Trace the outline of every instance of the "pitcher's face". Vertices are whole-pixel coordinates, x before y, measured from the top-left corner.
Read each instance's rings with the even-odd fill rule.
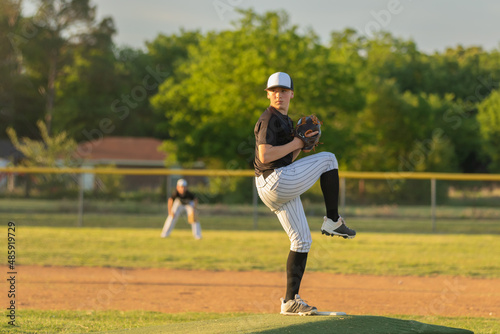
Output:
[[[267,89],[267,97],[270,101],[270,105],[282,113],[287,114],[289,106],[290,101],[294,96],[294,92],[289,89],[278,87],[274,88]]]

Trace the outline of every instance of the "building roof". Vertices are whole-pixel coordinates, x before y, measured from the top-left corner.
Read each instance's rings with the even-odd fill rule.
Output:
[[[146,165],[154,165],[163,166],[167,154],[158,150],[163,141],[154,138],[136,137],[104,137],[104,138],[93,141],[78,144],[77,155],[81,158],[88,162],[107,164]]]

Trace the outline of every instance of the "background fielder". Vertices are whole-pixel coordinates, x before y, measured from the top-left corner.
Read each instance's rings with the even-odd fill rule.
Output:
[[[176,186],[176,189],[172,195],[168,200],[168,216],[165,221],[161,234],[161,237],[165,238],[169,236],[174,228],[179,217],[184,211],[187,213],[188,223],[190,223],[192,228],[193,237],[198,240],[202,238],[201,231],[201,226],[197,218],[197,208],[196,208],[198,201],[195,195],[187,189],[187,181],[183,179],[179,179]]]
[[[290,239],[290,250],[286,266],[287,273],[286,296],[282,298],[281,309],[281,314],[296,314],[305,315],[318,313],[316,307],[308,305],[298,294],[312,241],[309,227],[299,195],[310,189],[319,178],[326,208],[326,213],[321,230],[325,235],[336,235],[346,238],[354,238],[356,232],[348,228],[338,213],[338,198],[339,188],[338,165],[335,155],[327,152],[313,154],[299,160],[295,161],[305,144],[298,136],[294,136],[294,129],[292,120],[288,116],[289,101],[294,97],[294,88],[292,79],[288,74],[281,72],[276,72],[269,77],[266,90],[270,105],[260,117],[255,126],[254,131],[256,142],[255,158],[254,163],[257,189],[260,198],[277,216],[282,226]],[[313,132],[308,137],[316,136],[319,132]]]

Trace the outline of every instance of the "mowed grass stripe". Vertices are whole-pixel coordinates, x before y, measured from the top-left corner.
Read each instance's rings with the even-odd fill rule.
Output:
[[[285,259],[288,253],[289,242],[285,233],[281,231],[222,231],[205,230],[201,241],[193,240],[190,230],[175,230],[170,238],[164,239],[159,237],[160,230],[146,229],[129,229],[21,227],[16,230],[17,265],[81,266],[95,266],[141,268],[159,268],[244,271],[254,270],[271,271],[283,271]],[[353,241],[323,236],[318,232],[312,232],[313,244],[308,261],[308,271],[351,274],[390,275],[412,275],[416,276],[445,275],[490,278],[500,278],[500,235],[404,234],[359,233]],[[6,239],[0,239],[0,249],[5,249]]]
[[[409,333],[408,328],[412,329],[411,333],[465,333],[461,330],[454,330],[449,328],[459,328],[485,334],[500,333],[500,323],[497,318],[442,317],[432,316],[410,316],[406,315],[386,317],[362,316],[320,317],[287,317],[276,314],[212,313],[187,313],[169,314],[156,312],[136,311],[54,311],[20,310],[18,321],[18,327],[9,327],[5,324],[0,324],[0,331],[8,329],[9,333],[92,333],[90,332],[143,334],[162,333],[315,333],[328,333],[334,329],[336,333]]]
[[[438,218],[434,229],[430,218],[405,216],[407,218],[401,218],[397,216],[378,217],[370,214],[370,209],[364,209],[365,217],[355,216],[347,216],[347,224],[358,232],[393,233],[417,233],[486,234],[500,234],[500,228],[499,219],[493,218],[459,218],[455,219],[445,218]],[[257,222],[254,221],[253,212],[247,210],[247,214],[239,213],[227,215],[215,214],[204,214],[199,216],[203,230],[239,230],[282,231],[282,227],[276,217],[269,212],[259,215]],[[113,228],[148,228],[161,230],[166,217],[164,213],[84,213],[82,223],[84,227]],[[15,212],[9,213],[0,211],[0,221],[15,221],[19,226],[76,227],[80,224],[77,213],[59,212]],[[308,222],[312,231],[319,230],[323,221],[323,210],[311,210],[311,214],[308,214]],[[186,230],[190,228],[185,216],[181,216],[175,229]],[[428,215],[428,208],[420,210]]]

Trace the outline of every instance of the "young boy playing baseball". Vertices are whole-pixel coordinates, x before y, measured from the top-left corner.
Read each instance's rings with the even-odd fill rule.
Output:
[[[312,242],[310,231],[301,201],[299,196],[313,186],[319,178],[326,208],[326,214],[321,230],[323,234],[351,239],[355,237],[356,232],[346,226],[344,220],[338,213],[338,199],[339,187],[338,164],[334,154],[325,152],[310,155],[299,160],[295,161],[305,144],[303,140],[294,134],[293,122],[288,115],[289,104],[294,95],[294,88],[292,79],[287,73],[277,72],[269,77],[266,90],[270,105],[260,117],[255,126],[254,131],[256,141],[255,158],[254,163],[257,189],[260,198],[277,216],[288,236],[291,244],[286,266],[287,277],[286,292],[285,298],[281,298],[281,314],[294,315],[309,315],[317,313],[317,308],[309,305],[299,297],[300,284],[306,267],[307,258]],[[317,136],[319,132],[311,132],[307,137]]]

